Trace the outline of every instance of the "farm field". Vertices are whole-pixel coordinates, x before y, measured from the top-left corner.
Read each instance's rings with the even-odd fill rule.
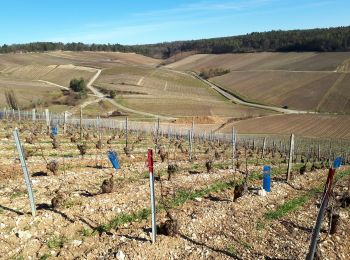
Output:
[[[80,52],[58,51],[56,52],[34,53],[0,54],[0,64],[11,65],[17,64],[18,65],[24,65],[41,64],[46,66],[55,64],[58,65],[63,65],[72,64],[89,67],[89,66],[101,68],[106,67],[120,63],[130,64],[147,65],[156,65],[161,61],[156,59],[155,59],[136,54],[130,53],[104,52],[86,52],[88,51]]]
[[[117,98],[117,102],[128,107],[138,110],[152,113],[177,117],[190,116],[208,116],[231,117],[252,117],[270,114],[273,112],[243,106],[234,104],[226,100],[216,92],[200,81],[189,75],[177,71],[153,68],[141,66],[127,66],[123,65],[104,70],[99,78],[94,85],[99,88],[107,90],[114,90],[121,95]]]
[[[219,131],[230,133],[233,126],[236,128],[239,133],[254,134],[261,134],[284,135],[293,133],[300,136],[322,138],[333,138],[350,139],[350,117],[348,116],[315,115],[309,115],[277,115],[239,121],[232,124],[228,124],[222,129]]]
[[[157,177],[155,185],[156,193],[158,234],[155,244],[150,242],[149,177],[145,161],[148,147],[154,147],[155,137],[146,132],[128,131],[128,148],[125,148],[125,133],[122,129],[84,128],[83,139],[79,140],[79,131],[69,126],[66,135],[61,132],[56,136],[46,134],[46,127],[38,121],[34,123],[2,120],[0,134],[1,167],[0,202],[0,240],[3,245],[0,249],[0,258],[22,258],[69,259],[78,257],[87,259],[123,257],[127,259],[152,259],[176,258],[185,259],[249,259],[288,258],[291,254],[297,259],[304,259],[307,252],[310,234],[317,212],[317,202],[327,177],[324,165],[328,152],[328,143],[321,143],[321,161],[315,159],[306,139],[303,146],[297,147],[291,180],[288,185],[284,182],[286,166],[286,140],[276,147],[269,139],[263,157],[261,138],[251,139],[241,139],[238,135],[236,155],[233,168],[230,142],[211,141],[194,138],[193,147],[193,162],[189,161],[189,147],[186,136],[175,138],[160,132],[158,142],[161,153],[154,155],[154,172]],[[349,208],[337,208],[341,217],[335,233],[329,236],[323,230],[320,237],[327,239],[319,245],[319,254],[328,259],[347,259],[350,255],[347,235],[349,231]],[[19,162],[13,145],[12,132],[15,126],[19,128],[20,136],[27,155],[27,163],[32,182],[37,208],[36,218],[30,215],[28,199]],[[266,164],[272,164],[272,192],[265,196],[257,195],[262,182],[261,168]],[[339,196],[346,196],[350,168],[343,166],[337,173],[339,181],[334,187]],[[122,170],[113,169],[105,154],[110,148],[118,152]],[[350,152],[347,146],[333,146],[334,154]],[[304,156],[311,156],[313,161],[306,164],[306,172],[300,173]],[[248,192],[242,193],[242,181],[247,178]],[[177,223],[170,230],[165,223]],[[174,172],[169,170],[169,165],[176,165]],[[83,149],[76,148],[80,144],[87,146]],[[326,230],[328,219],[322,227]],[[346,163],[350,158],[344,157]]]
[[[0,89],[3,94],[7,88],[14,88],[23,108],[29,108],[35,104],[39,109],[48,106],[51,111],[56,112],[68,111],[72,114],[78,115],[82,104],[84,117],[109,116],[113,112],[117,115],[127,115],[135,120],[147,121],[150,117],[165,116],[170,120],[178,122],[184,120],[190,125],[193,117],[200,117],[200,121],[206,121],[207,117],[212,117],[210,129],[217,129],[225,122],[233,121],[240,133],[276,134],[287,135],[294,131],[299,135],[311,137],[333,137],[350,138],[347,134],[349,122],[347,117],[334,117],[305,115],[277,116],[276,112],[235,104],[226,99],[204,83],[183,71],[190,69],[198,72],[203,68],[231,68],[231,73],[209,79],[224,89],[250,101],[294,109],[348,114],[350,108],[349,95],[350,75],[347,71],[349,58],[347,53],[261,53],[212,55],[202,54],[192,55],[165,66],[157,67],[162,61],[134,54],[87,52],[49,52],[44,53],[9,54],[0,55]],[[84,77],[87,81],[97,74],[97,68],[102,68],[102,72],[93,83],[94,87],[107,97],[112,89],[117,93],[114,101],[102,97],[91,96],[72,105],[64,99],[62,91],[73,77]],[[328,126],[317,132],[319,126],[334,122],[337,126],[331,131]],[[274,125],[264,124],[273,114]],[[0,106],[6,106],[5,96],[1,95]],[[223,131],[229,132],[231,124],[227,124]],[[28,92],[28,87],[36,90]],[[309,65],[314,64],[313,70]],[[264,123],[261,127],[260,122]]]
[[[213,68],[223,68],[232,70],[227,74],[212,78],[211,81],[228,91],[242,97],[247,100],[259,103],[280,106],[278,107],[287,106],[293,109],[324,112],[339,113],[349,113],[350,109],[350,105],[348,93],[350,93],[349,74],[349,53],[255,53],[253,54],[232,54],[212,55],[200,54],[191,56],[167,66],[175,69],[188,70],[199,72],[206,69]]]
[[[111,105],[99,106],[96,102],[82,101],[77,105],[88,104],[86,115],[106,114],[118,111],[128,114],[132,117],[137,117],[137,111],[173,117],[200,116],[232,117],[243,118],[272,114],[273,112],[232,104],[202,82],[182,72],[154,67],[161,61],[136,54],[80,52],[49,52],[45,53],[7,54],[1,56],[1,77],[24,84],[32,84],[37,81],[46,84],[42,86],[51,85],[58,88],[67,87],[71,79],[83,77],[87,81],[93,77],[97,70],[93,68],[102,68],[102,72],[93,85],[106,94],[111,90],[115,90],[117,94],[115,101],[126,108],[132,109],[135,113],[122,108]],[[62,112],[65,108],[74,113],[79,110],[72,107],[54,104],[63,101],[53,101],[54,105],[49,99],[47,103],[53,112]],[[29,95],[23,98],[24,102],[33,98],[33,103],[40,102],[39,99]],[[23,96],[23,91],[18,97]],[[7,105],[2,102],[2,106]],[[106,105],[108,102],[103,101]]]
[[[21,101],[22,108],[29,107],[34,104],[44,104],[45,102],[60,96],[61,92],[58,88],[53,86],[46,83],[33,81],[28,82],[27,80],[23,79],[14,79],[6,77],[2,77],[0,74],[0,106],[5,108],[6,104],[6,99],[4,94],[6,90],[10,89],[14,89],[16,93],[16,97]],[[35,91],[32,90],[35,89]]]
[[[196,54],[185,58],[176,62],[167,65],[166,67],[182,70],[190,70],[199,72],[203,69],[214,68],[220,67],[229,69],[233,71],[266,70],[308,71],[334,71],[349,72],[348,67],[350,60],[350,52],[340,52],[322,53],[306,52],[298,53],[294,52],[282,53],[274,52],[276,53],[261,52],[263,53],[233,54]]]

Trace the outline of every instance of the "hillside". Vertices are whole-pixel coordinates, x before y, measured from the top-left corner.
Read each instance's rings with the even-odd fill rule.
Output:
[[[84,100],[64,102],[64,96],[63,89],[68,87],[71,79],[76,78],[84,78],[87,83],[95,74],[97,70],[94,68],[105,68],[113,66],[117,64],[126,64],[155,66],[161,61],[136,54],[93,52],[66,52],[56,51],[58,52],[32,53],[0,54],[0,106],[6,106],[6,101],[3,95],[6,89],[10,89],[14,90],[22,108],[26,108],[48,106],[55,111],[60,111],[69,110],[73,108],[70,104],[80,105]]]
[[[233,126],[240,133],[255,135],[288,135],[292,133],[298,136],[324,138],[330,138],[350,139],[350,116],[311,115],[275,115],[271,116],[245,120],[225,125],[219,132],[230,133]]]
[[[58,112],[66,110],[76,114],[82,104],[86,115],[101,115],[105,116],[113,111],[117,110],[132,116],[139,116],[148,113],[156,115],[174,117],[210,116],[219,117],[230,117],[245,118],[271,114],[273,112],[237,105],[227,100],[199,80],[185,73],[163,68],[156,68],[162,60],[155,59],[132,53],[100,52],[69,52],[55,51],[57,52],[36,53],[6,54],[0,55],[0,93],[4,93],[7,88],[13,89],[23,108],[30,108],[38,105],[46,107]],[[97,72],[97,68],[102,69],[102,72],[94,83],[95,87],[108,96],[111,90],[116,91],[117,95],[113,101],[107,99],[101,100],[91,96],[86,100],[64,101],[64,94],[61,90],[69,86],[69,81],[73,78],[84,78],[87,83]],[[5,96],[1,94],[0,105],[5,106]],[[31,86],[30,93],[26,86]],[[46,94],[50,90],[50,95]]]
[[[222,68],[229,69],[230,73],[209,79],[228,91],[236,94],[244,99],[266,104],[275,105],[280,107],[287,106],[293,109],[325,112],[338,113],[350,113],[350,107],[349,97],[350,89],[350,53],[346,52],[328,53],[316,53],[312,52],[304,53],[290,53],[263,53],[210,55],[206,54],[193,55],[166,66],[173,69],[188,70],[199,72],[205,69],[214,68]]]

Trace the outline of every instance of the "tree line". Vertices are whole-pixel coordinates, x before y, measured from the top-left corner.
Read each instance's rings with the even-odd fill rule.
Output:
[[[316,29],[279,31],[259,32],[255,32],[245,35],[195,40],[167,42],[154,44],[134,45],[108,44],[97,44],[71,43],[37,42],[25,44],[4,45],[0,46],[0,53],[23,52],[36,52],[55,51],[59,50],[66,51],[100,51],[123,52],[133,52],[147,56],[165,59],[182,52],[193,51],[191,52],[212,54],[231,53],[262,52],[262,51],[275,52],[289,52],[294,51],[298,52],[311,51],[321,52],[350,51],[350,26],[345,27],[321,28]]]

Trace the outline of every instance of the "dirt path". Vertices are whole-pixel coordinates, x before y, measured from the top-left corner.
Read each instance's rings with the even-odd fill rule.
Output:
[[[209,81],[204,79],[195,73],[193,72],[188,73],[211,87],[213,89],[228,99],[238,104],[256,108],[265,109],[274,111],[286,114],[305,114],[312,113],[314,114],[315,112],[304,111],[300,110],[286,109],[278,107],[265,105],[257,104],[245,101],[231,94],[219,87],[215,84]]]
[[[141,77],[137,83],[138,86],[142,86],[141,85],[144,79],[144,77]]]
[[[50,85],[58,87],[65,90],[69,90],[69,88],[55,83],[43,80],[35,80],[33,81],[45,83]]]
[[[87,87],[98,99],[94,102],[88,101],[81,106],[85,105],[85,106],[93,103],[98,102],[101,100],[105,100],[109,102],[116,107],[125,111],[128,112],[132,113],[149,117],[153,117],[158,118],[165,120],[173,120],[176,118],[172,117],[168,117],[154,114],[140,111],[125,107],[120,104],[118,104],[115,100],[108,98],[102,93],[97,89],[93,87],[93,83],[97,80],[100,75],[102,71],[101,69],[97,69],[97,71],[95,75],[91,78],[87,85]],[[139,82],[143,80],[143,78],[141,78]]]

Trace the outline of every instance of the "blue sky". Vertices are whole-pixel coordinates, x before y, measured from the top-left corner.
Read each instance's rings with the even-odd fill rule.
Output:
[[[142,44],[178,40],[184,40],[237,35],[253,32],[282,29],[301,29],[321,27],[346,26],[350,25],[350,0],[246,0],[196,1],[186,0],[167,1],[155,0],[151,1],[85,0],[12,0],[10,1],[2,1],[0,5],[1,14],[0,19],[0,44],[24,43],[36,41],[50,41],[98,43]]]

